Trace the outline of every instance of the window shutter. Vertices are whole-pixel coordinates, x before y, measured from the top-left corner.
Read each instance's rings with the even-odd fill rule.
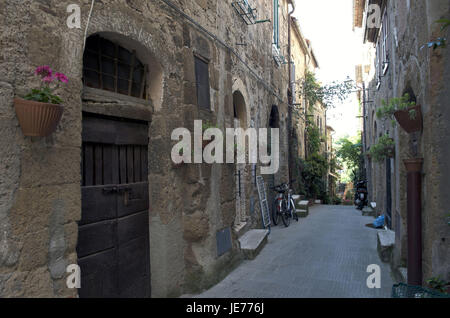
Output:
[[[208,63],[197,57],[195,57],[195,71],[196,75],[197,95],[197,103],[199,107],[203,107],[209,109],[210,109],[210,97],[209,74],[209,67]]]

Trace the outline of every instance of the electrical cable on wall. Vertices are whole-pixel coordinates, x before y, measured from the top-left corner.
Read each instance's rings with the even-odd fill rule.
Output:
[[[288,105],[288,107],[294,107],[287,102],[283,101],[283,99],[260,77],[244,60],[235,50],[220,39],[215,35],[207,30],[197,22],[185,13],[169,0],[160,0],[170,7],[191,23],[218,43],[226,48],[242,62],[247,68],[250,72],[265,88],[268,91],[280,101],[280,102]]]

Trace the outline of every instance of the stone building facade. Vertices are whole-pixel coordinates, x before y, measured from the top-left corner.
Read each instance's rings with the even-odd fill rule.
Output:
[[[310,105],[302,89],[303,84],[307,73],[315,73],[316,69],[320,67],[313,50],[311,42],[305,37],[301,29],[299,21],[292,16],[291,26],[291,49],[292,61],[291,65],[292,73],[292,83],[291,85],[293,98],[292,101],[293,107],[291,125],[292,130],[290,135],[291,145],[291,179],[300,180],[301,176],[302,167],[300,159],[305,160],[307,157],[307,144],[308,142],[306,134],[307,121],[308,119],[318,127],[322,136],[327,136],[326,121],[326,109],[320,102],[315,105]],[[328,137],[327,140],[321,144],[321,152],[324,156],[327,151],[327,147]],[[293,184],[294,189],[299,191],[297,182]]]
[[[447,109],[450,89],[449,84],[450,55],[448,48],[429,49],[426,44],[441,35],[439,26],[435,21],[449,16],[450,5],[448,1],[364,1],[355,0],[354,27],[363,29],[365,65],[361,65],[363,82],[361,82],[364,123],[363,146],[366,153],[385,133],[395,141],[395,156],[379,163],[366,156],[365,167],[369,184],[369,201],[376,201],[378,213],[386,215],[387,226],[395,232],[395,246],[391,262],[394,269],[406,267],[408,257],[407,249],[408,245],[407,228],[408,213],[407,208],[407,173],[403,160],[413,158],[423,158],[422,179],[422,223],[421,265],[423,284],[429,278],[439,276],[446,281],[450,280],[450,228],[448,224],[447,192],[450,188],[448,172],[449,168],[448,162],[450,119]],[[405,93],[409,94],[412,101],[421,106],[423,117],[423,131],[410,134],[406,133],[398,124],[393,126],[390,121],[377,118],[376,113],[383,100],[387,101],[395,97],[402,97]],[[372,5],[377,5],[381,10],[380,25],[373,27],[373,11],[368,8]]]
[[[195,119],[202,120],[223,129],[230,127],[280,127],[280,170],[272,178],[274,182],[288,180],[288,67],[283,58],[287,56],[289,14],[291,7],[289,0],[247,1],[258,13],[252,20],[271,20],[248,26],[233,6],[234,1],[134,0],[82,1],[30,0],[0,1],[1,65],[3,73],[0,83],[0,129],[2,133],[0,163],[0,297],[77,297],[79,292],[66,286],[66,266],[80,262],[80,241],[88,227],[81,230],[86,206],[93,203],[97,211],[104,209],[98,201],[89,201],[87,192],[97,189],[88,182],[90,153],[93,141],[106,159],[110,145],[101,144],[101,125],[115,141],[131,126],[148,132],[133,158],[145,158],[139,163],[141,188],[132,195],[119,183],[118,204],[135,200],[146,202],[148,210],[142,216],[149,225],[142,229],[149,242],[144,254],[150,271],[144,280],[143,293],[157,298],[197,292],[219,281],[242,259],[237,238],[248,229],[262,227],[255,181],[260,166],[227,164],[187,164],[175,166],[170,157],[172,146],[171,134],[175,128],[185,127],[193,132]],[[14,109],[14,97],[23,96],[39,82],[32,72],[39,65],[48,65],[68,76],[69,82],[57,91],[64,101],[64,113],[56,131],[48,137],[23,137]],[[140,83],[128,77],[128,93],[119,93],[121,88],[118,62],[122,53],[133,57],[132,70],[144,71]],[[81,16],[81,28],[69,28],[70,4],[78,4]],[[116,264],[134,263],[134,254],[121,257],[114,254]],[[108,192],[105,172],[104,178],[95,185]],[[117,74],[107,72],[108,54]],[[88,71],[95,66],[100,83]],[[109,131],[110,127],[123,127],[114,132]],[[107,171],[105,164],[96,171]],[[275,32],[278,45],[273,46]],[[127,147],[136,146],[130,141]]]

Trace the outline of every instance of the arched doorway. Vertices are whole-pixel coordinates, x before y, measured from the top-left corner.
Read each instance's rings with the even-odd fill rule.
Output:
[[[78,263],[81,269],[81,288],[79,292],[80,297],[151,297],[150,278],[149,201],[148,164],[148,121],[137,119],[130,116],[111,115],[107,110],[99,111],[90,109],[83,94],[82,149],[82,181],[81,185],[82,203],[82,216],[79,224],[77,249]],[[122,102],[132,109],[136,103],[144,103],[151,96],[150,91],[154,88],[147,78],[152,66],[145,62],[142,47],[130,40],[117,34],[106,33],[93,35],[87,39],[83,60],[83,75],[84,93],[97,102],[114,99],[117,108]]]
[[[234,225],[235,231],[239,233],[240,230],[245,227],[247,221],[246,202],[246,196],[245,181],[247,176],[246,163],[239,163],[235,162],[235,189],[236,213]],[[233,98],[234,128],[241,128],[245,130],[247,129],[247,116],[245,100],[241,92],[237,90],[233,94]],[[241,141],[245,145],[245,139]]]

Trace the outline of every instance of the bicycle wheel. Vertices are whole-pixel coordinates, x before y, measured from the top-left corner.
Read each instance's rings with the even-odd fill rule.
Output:
[[[297,223],[299,219],[298,218],[297,212],[296,211],[295,204],[293,200],[294,199],[291,199],[291,203],[290,208],[292,213],[293,219],[297,221]]]
[[[291,217],[290,213],[288,209],[286,200],[282,200],[282,206],[281,217],[284,225],[287,227],[290,225],[290,221]]]
[[[272,210],[272,219],[273,223],[275,226],[279,224],[279,219],[281,211],[281,200],[278,200],[278,198],[276,198],[273,203]]]

